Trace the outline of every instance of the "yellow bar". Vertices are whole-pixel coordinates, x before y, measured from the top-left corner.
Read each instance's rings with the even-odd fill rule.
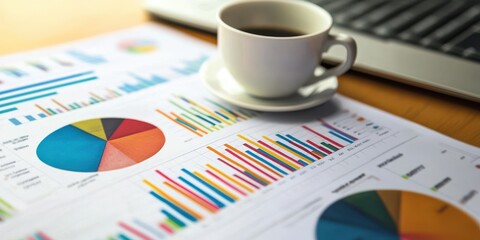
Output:
[[[210,206],[209,206],[200,200],[193,196],[189,193],[184,191],[185,190],[180,189],[168,182],[164,182],[164,184],[168,186],[177,192],[193,201],[199,205],[204,208],[208,211],[212,213],[216,213],[216,209],[215,209]]]
[[[234,123],[238,122],[236,121],[236,117],[235,116],[231,114],[227,111],[223,109],[220,109],[219,111],[226,115],[233,123]]]
[[[281,156],[275,153],[261,145],[254,141],[240,134],[237,135],[237,136],[242,139],[263,150],[271,155],[275,157],[282,162],[287,165],[295,169],[296,170],[300,169],[299,168],[298,166],[293,164],[288,160],[286,160]]]
[[[237,185],[251,193],[253,192],[253,190],[247,186],[240,182],[232,178],[231,177],[224,173],[220,170],[209,164],[205,165],[210,168],[214,171],[221,175],[222,176],[226,178]]]
[[[147,180],[145,179],[142,181],[148,185],[148,186],[168,200],[172,202],[182,209],[187,212],[193,216],[198,219],[203,219],[203,217],[199,214],[182,204],[161,190],[156,186]]]
[[[312,163],[312,161],[300,155],[295,152],[290,150],[291,149],[286,148],[283,146],[279,144],[273,140],[267,137],[268,136],[263,136],[263,138],[279,147],[291,153],[305,161],[309,163]]]
[[[189,100],[193,105],[201,109],[209,114],[214,116],[219,120],[228,125],[231,125],[231,123],[227,121],[222,117],[217,115],[216,113],[212,112],[204,107],[197,103],[192,100]]]
[[[209,133],[205,131],[201,129],[201,128],[194,124],[188,121],[176,114],[172,112],[171,113],[172,115],[177,118],[189,124],[190,125],[195,127],[196,129],[197,127],[197,130],[205,134],[207,134]]]
[[[204,176],[199,173],[195,171],[195,172],[192,173],[194,174],[198,177],[215,187],[231,198],[235,200],[238,200],[238,197],[234,195],[227,190],[217,184]]]
[[[262,163],[246,154],[240,151],[234,147],[228,144],[225,144],[225,146],[243,157],[248,159],[251,161],[252,161],[260,166],[261,166],[275,175],[281,178],[284,177],[278,173],[274,170],[272,169],[268,166]]]
[[[190,128],[179,123],[174,119],[169,116],[165,113],[158,109],[156,111],[158,112],[164,116],[178,125],[185,128],[186,129],[199,136],[202,137],[202,135],[191,129]]]
[[[221,157],[222,157],[226,160],[240,168],[248,172],[265,183],[268,184],[272,183],[271,182],[262,177],[255,173],[251,171],[250,171],[243,166],[239,164],[238,163],[227,156],[214,149],[210,146],[206,147],[211,151],[215,153]]]

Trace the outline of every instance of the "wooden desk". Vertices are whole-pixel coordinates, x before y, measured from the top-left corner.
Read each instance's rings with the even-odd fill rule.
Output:
[[[136,25],[152,20],[142,8],[141,0],[46,0],[42,1],[20,0],[11,1],[5,0],[0,0],[0,54],[12,53],[55,44]],[[339,92],[344,95],[407,119],[457,139],[476,146],[480,146],[480,104],[467,101],[447,96],[422,89],[359,73],[352,72],[340,77],[340,85]],[[216,42],[215,36],[171,24],[154,20],[158,24],[166,25],[212,43]]]

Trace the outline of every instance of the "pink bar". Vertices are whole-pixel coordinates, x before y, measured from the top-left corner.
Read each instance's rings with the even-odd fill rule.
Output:
[[[119,226],[133,234],[138,237],[144,240],[153,240],[153,239],[146,235],[134,228],[122,222],[118,222]]]

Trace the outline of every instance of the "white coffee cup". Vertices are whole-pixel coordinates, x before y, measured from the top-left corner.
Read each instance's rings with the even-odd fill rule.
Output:
[[[333,21],[331,15],[325,10],[314,4],[304,1],[274,0],[252,0],[248,1],[238,1],[224,5],[218,12],[218,43],[221,59],[232,76],[244,89],[251,96],[266,98],[276,98],[285,97],[293,94],[303,87],[307,87],[331,76],[337,76],[346,72],[353,64],[356,57],[356,44],[352,38],[343,34],[329,34]],[[314,74],[322,59],[322,54],[335,44],[343,45],[347,51],[346,61],[318,76]],[[277,29],[302,33],[298,36],[280,37],[255,34],[244,31],[251,28],[262,29]]]

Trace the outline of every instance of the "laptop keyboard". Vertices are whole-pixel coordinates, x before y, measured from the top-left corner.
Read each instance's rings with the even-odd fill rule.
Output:
[[[480,1],[476,0],[308,0],[324,8],[332,14],[335,24],[346,28],[375,36],[380,38],[396,40],[431,49],[474,61],[480,62]]]

